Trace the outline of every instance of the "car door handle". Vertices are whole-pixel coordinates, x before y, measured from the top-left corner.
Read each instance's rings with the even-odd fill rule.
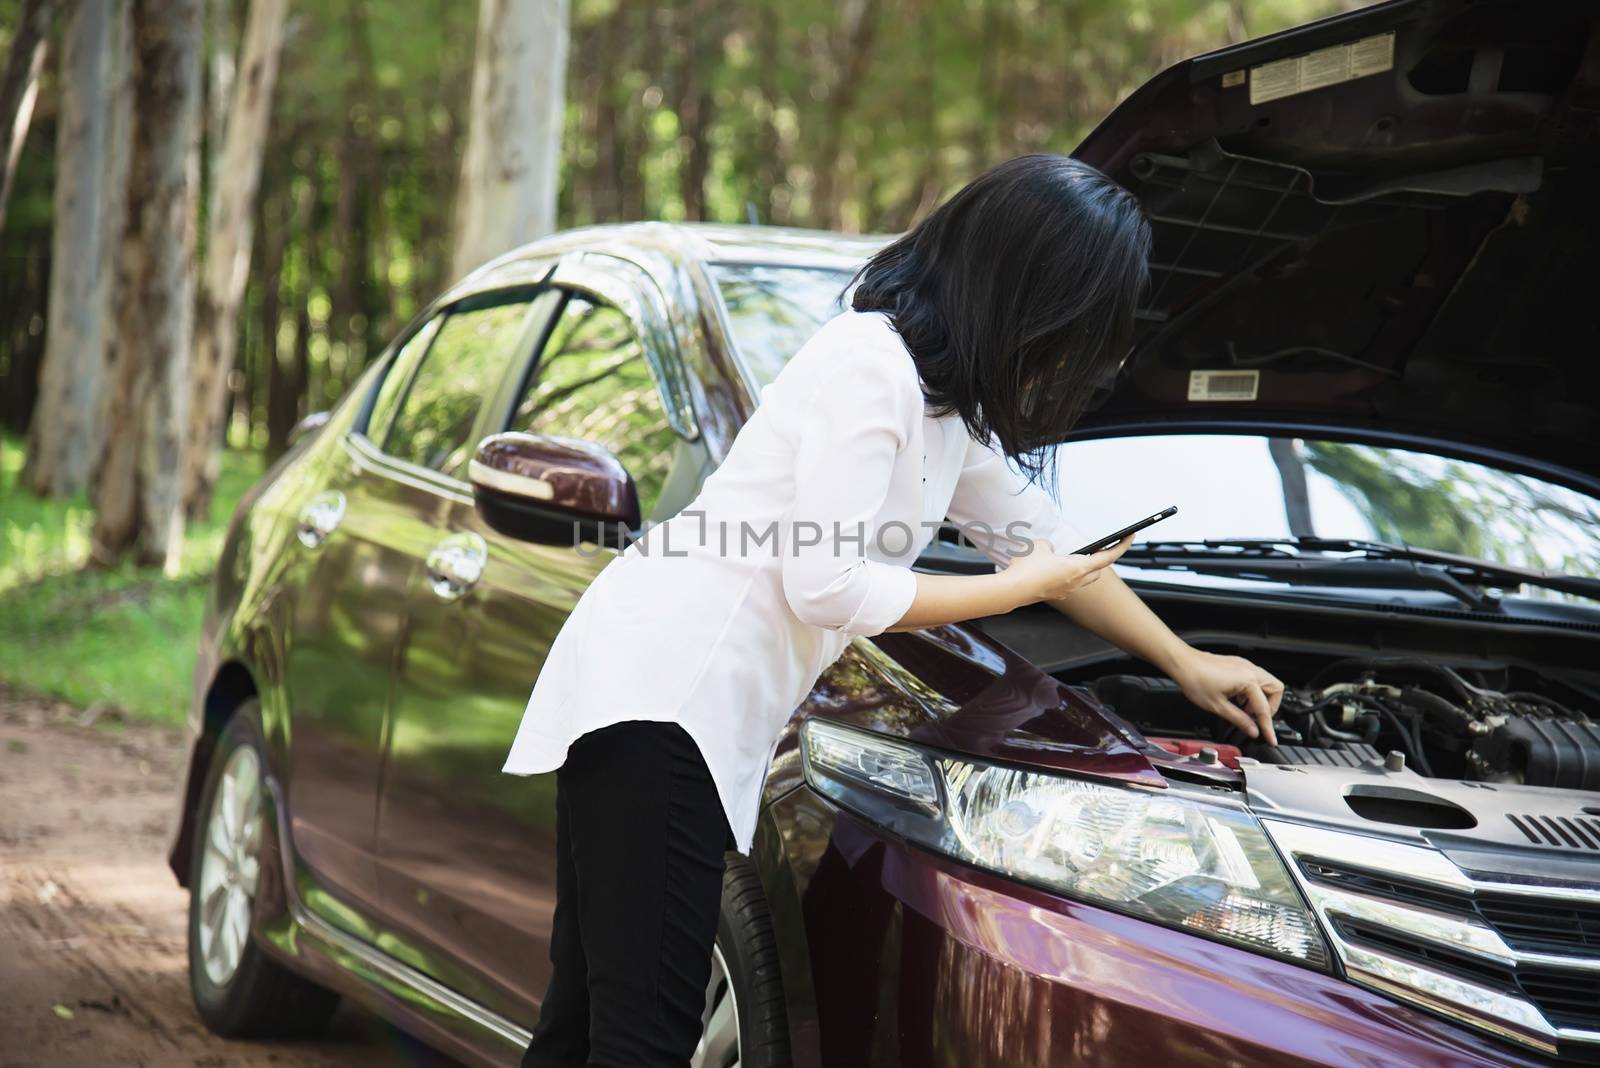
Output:
[[[474,532],[459,532],[446,537],[431,550],[425,561],[425,570],[429,584],[435,594],[445,600],[453,600],[461,596],[481,579],[488,557],[486,541]]]
[[[302,509],[297,520],[296,534],[300,542],[308,548],[318,548],[341,523],[346,512],[346,497],[338,491],[323,491],[314,496]]]

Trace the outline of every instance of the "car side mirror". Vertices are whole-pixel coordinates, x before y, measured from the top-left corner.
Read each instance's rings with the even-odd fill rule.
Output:
[[[286,446],[292,446],[309,434],[319,429],[329,421],[331,413],[327,411],[311,412],[298,421],[290,430],[286,438]]]
[[[522,432],[494,434],[480,442],[467,470],[477,510],[491,528],[511,538],[544,544],[575,546],[583,540],[620,548],[627,531],[637,530],[641,521],[637,491],[633,480],[616,456],[604,447],[578,439]]]

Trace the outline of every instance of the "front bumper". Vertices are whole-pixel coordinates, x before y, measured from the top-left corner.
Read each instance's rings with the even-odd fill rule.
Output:
[[[758,852],[779,941],[795,1065],[810,1068],[891,1065],[919,1068],[1070,1065],[1097,1068],[1178,1064],[1246,1066],[1404,1066],[1463,1068],[1548,1065],[1553,1063],[1320,972],[1036,890],[904,844],[802,786],[776,801],[764,813]]]

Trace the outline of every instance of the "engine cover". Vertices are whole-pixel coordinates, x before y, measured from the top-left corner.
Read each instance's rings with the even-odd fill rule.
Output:
[[[1468,762],[1486,779],[1505,778],[1499,769],[1516,769],[1525,785],[1585,790],[1600,790],[1600,724],[1588,720],[1557,716],[1523,716],[1508,719],[1477,740],[1468,756]]]

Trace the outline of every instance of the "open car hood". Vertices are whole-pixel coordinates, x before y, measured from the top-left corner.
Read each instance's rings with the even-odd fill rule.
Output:
[[[1074,153],[1135,191],[1153,223],[1152,275],[1131,356],[1109,397],[1080,424],[1079,437],[1122,432],[1268,430],[1388,443],[1468,456],[1600,493],[1600,311],[1594,261],[1600,242],[1600,6],[1575,2],[1396,0],[1186,61],[1159,74],[1111,113]]]

